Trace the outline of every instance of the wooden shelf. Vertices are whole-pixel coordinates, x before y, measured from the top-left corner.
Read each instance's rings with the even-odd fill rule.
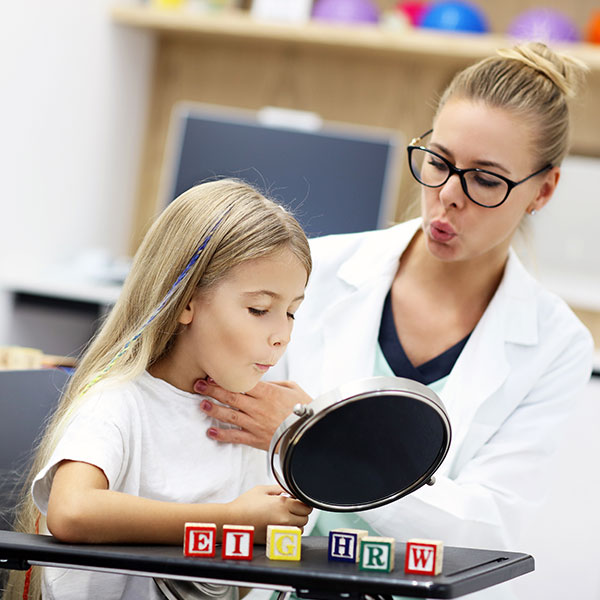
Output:
[[[221,13],[204,13],[187,10],[161,9],[144,5],[115,5],[111,12],[112,20],[119,24],[164,33],[178,35],[214,36],[303,45],[325,46],[361,52],[368,51],[391,54],[395,53],[477,59],[490,55],[497,48],[513,45],[515,41],[503,35],[454,34],[420,30],[393,29],[374,25],[336,25],[313,22],[299,25],[258,21],[244,11],[228,11]],[[580,43],[556,45],[556,47],[582,59],[594,70],[600,71],[600,46]]]

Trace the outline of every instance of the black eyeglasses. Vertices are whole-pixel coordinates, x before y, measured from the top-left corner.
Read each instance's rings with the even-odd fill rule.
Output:
[[[462,169],[458,168],[441,155],[425,147],[418,145],[423,139],[433,132],[433,128],[418,138],[414,138],[407,147],[409,166],[413,177],[421,184],[427,187],[434,188],[443,186],[453,174],[458,175],[465,195],[473,202],[483,207],[492,208],[499,206],[505,201],[513,188],[542,173],[552,168],[551,163],[521,180],[515,182],[499,174],[477,168]]]

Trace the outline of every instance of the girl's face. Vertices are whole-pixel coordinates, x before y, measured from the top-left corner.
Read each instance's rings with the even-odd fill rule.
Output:
[[[307,280],[306,270],[297,257],[287,248],[275,254],[246,262],[232,269],[224,279],[208,290],[198,292],[180,316],[182,327],[172,351],[153,374],[184,390],[192,391],[195,379],[210,377],[223,388],[237,392],[246,392],[255,386],[263,375],[280,359],[289,342],[293,324],[293,316],[302,301]]]
[[[421,201],[424,237],[427,248],[433,256],[443,261],[467,261],[476,259],[504,261],[513,235],[526,211],[540,210],[550,198],[558,181],[559,169],[553,168],[513,188],[505,202],[498,207],[488,208],[477,205],[465,195],[458,176],[454,175],[440,188],[423,187]],[[482,168],[515,181],[523,179],[539,168],[532,143],[531,132],[522,120],[503,109],[491,107],[484,103],[461,99],[451,99],[441,110],[436,119],[433,132],[427,146],[447,159],[458,168]]]

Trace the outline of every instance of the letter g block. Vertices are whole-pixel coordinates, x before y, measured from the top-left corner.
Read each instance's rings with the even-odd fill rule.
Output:
[[[278,560],[299,561],[301,556],[301,536],[302,532],[300,528],[291,526],[282,526],[268,525],[267,531],[266,556],[271,560]]]

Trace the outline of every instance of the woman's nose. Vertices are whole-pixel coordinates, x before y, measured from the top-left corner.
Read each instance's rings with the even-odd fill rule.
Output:
[[[453,173],[446,182],[440,189],[439,194],[440,201],[441,201],[445,208],[453,207],[458,208],[462,207],[468,199],[464,191],[460,177],[457,173]]]

